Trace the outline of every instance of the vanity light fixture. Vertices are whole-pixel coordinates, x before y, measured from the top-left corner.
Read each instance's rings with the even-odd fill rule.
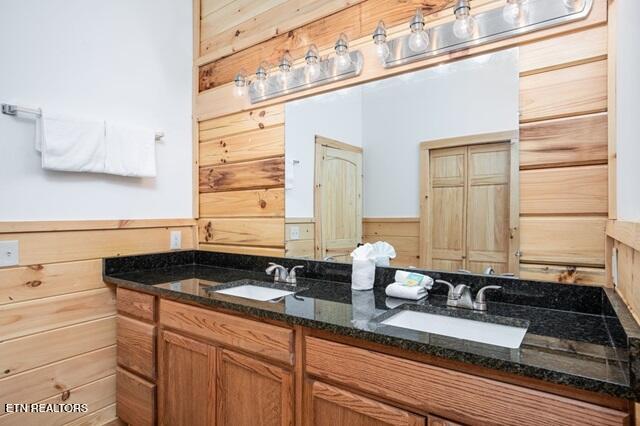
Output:
[[[516,25],[520,22],[525,21],[528,15],[528,0],[506,0],[506,4],[503,8],[503,18],[508,24]]]
[[[469,39],[474,35],[476,27],[475,19],[471,14],[470,0],[458,0],[454,11],[455,21],[453,25],[453,32],[456,37],[463,40]]]
[[[424,52],[427,48],[429,44],[429,36],[425,29],[425,21],[421,9],[418,8],[415,14],[410,23],[411,34],[409,37],[408,45],[411,51],[415,53],[420,53]]]
[[[286,52],[281,59],[278,66],[280,83],[285,87],[287,86],[290,78],[291,70],[292,66],[292,62],[290,54]]]
[[[378,24],[373,34],[373,40],[376,47],[376,53],[380,60],[384,63],[390,52],[387,41],[387,35],[386,28],[382,19]]]
[[[392,39],[377,28],[373,35],[377,48],[382,40],[386,41],[387,49],[383,48],[383,67],[392,68],[435,57],[538,31],[560,25],[585,19],[593,8],[594,0],[502,0],[502,5],[471,15],[470,0],[456,0],[453,9],[455,20],[429,27],[426,48],[422,50],[422,40],[416,36],[420,29],[424,30],[424,20],[419,10],[411,21],[411,34],[402,35]],[[418,44],[421,49],[415,49]]]
[[[237,73],[234,79],[234,96],[239,97],[243,97],[246,93],[247,80],[245,71],[241,69],[241,71]]]
[[[349,54],[349,50],[347,38],[345,34],[341,34],[335,44],[336,62],[337,69],[341,72],[345,70],[353,63]]]
[[[318,50],[316,46],[312,44],[305,55],[305,61],[306,63],[305,68],[305,72],[308,82],[315,80],[319,76],[320,70],[319,57]]]

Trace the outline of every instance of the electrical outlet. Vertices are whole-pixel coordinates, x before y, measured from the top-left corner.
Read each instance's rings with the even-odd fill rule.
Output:
[[[0,241],[0,267],[14,266],[19,264],[19,241],[15,240],[10,240],[8,241]]]
[[[170,236],[170,249],[172,250],[176,250],[181,249],[181,231],[171,231]]]
[[[300,227],[298,226],[291,226],[290,228],[290,232],[289,239],[292,240],[299,240],[300,238]]]

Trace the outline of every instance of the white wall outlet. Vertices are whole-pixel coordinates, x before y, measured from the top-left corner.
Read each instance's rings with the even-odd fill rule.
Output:
[[[19,241],[15,240],[9,240],[7,241],[0,241],[0,267],[15,266],[19,264]]]
[[[300,238],[300,227],[298,226],[291,226],[290,228],[290,232],[289,239],[292,240],[299,240]]]
[[[181,231],[171,231],[170,236],[170,249],[173,250],[181,249]]]

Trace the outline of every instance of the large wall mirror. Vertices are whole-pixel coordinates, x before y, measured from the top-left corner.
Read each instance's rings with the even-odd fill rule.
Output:
[[[479,56],[291,102],[285,106],[286,200],[286,256],[345,262],[350,262],[350,254],[359,243],[386,241],[394,247],[396,254],[390,266],[412,267],[479,273],[518,274],[518,105],[519,81],[517,49]]]

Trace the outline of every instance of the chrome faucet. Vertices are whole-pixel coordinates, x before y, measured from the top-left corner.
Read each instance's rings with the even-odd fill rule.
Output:
[[[491,289],[500,289],[501,286],[490,285],[482,288],[477,293],[475,301],[473,301],[470,287],[465,284],[459,284],[454,287],[453,284],[443,280],[437,280],[434,282],[447,285],[449,289],[446,305],[450,307],[455,307],[467,309],[471,309],[481,311],[486,311],[487,307],[485,295],[485,291]]]
[[[274,282],[282,282],[295,285],[297,284],[296,269],[301,269],[304,267],[301,265],[295,266],[289,271],[284,266],[270,262],[268,266],[265,271],[268,275],[274,274]]]

